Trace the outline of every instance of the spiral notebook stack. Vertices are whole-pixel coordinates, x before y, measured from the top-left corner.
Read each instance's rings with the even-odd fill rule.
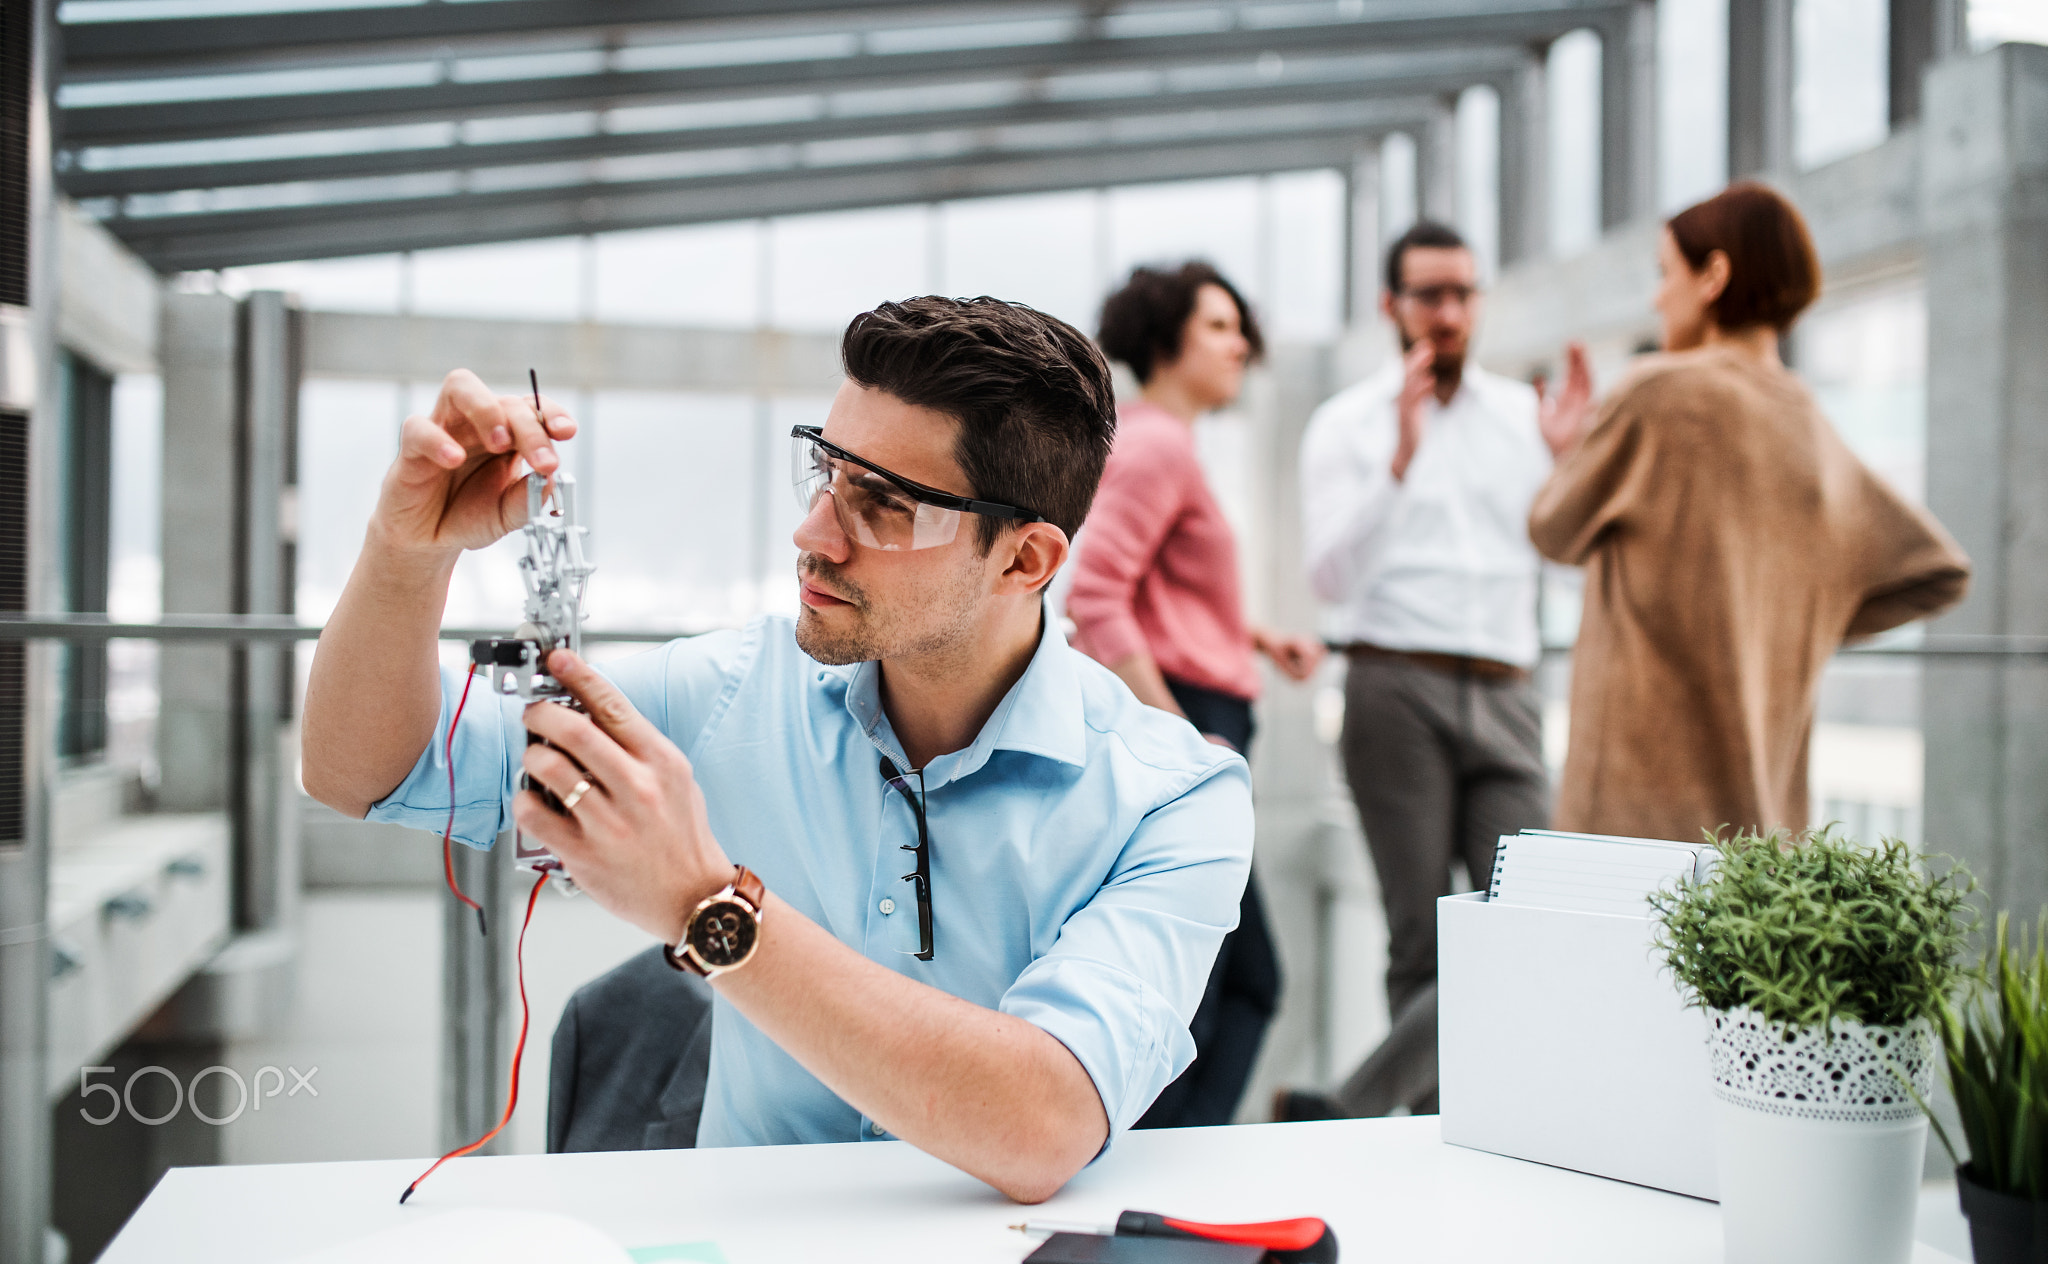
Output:
[[[1488,890],[1489,901],[1528,907],[1640,917],[1649,916],[1648,894],[1682,879],[1703,880],[1710,870],[1716,853],[1707,844],[1537,830],[1500,838]]]

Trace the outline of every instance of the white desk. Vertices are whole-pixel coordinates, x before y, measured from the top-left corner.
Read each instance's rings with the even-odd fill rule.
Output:
[[[629,1248],[712,1239],[731,1264],[918,1260],[1015,1264],[1035,1245],[1005,1226],[1027,1217],[1110,1221],[1126,1207],[1223,1222],[1317,1215],[1333,1224],[1348,1264],[1425,1261],[1721,1264],[1719,1210],[1711,1203],[1445,1145],[1433,1116],[1417,1118],[1134,1132],[1043,1207],[1027,1210],[904,1143],[472,1158],[447,1165],[402,1209],[395,1200],[424,1162],[399,1161],[179,1169],[170,1171],[103,1256],[104,1264],[268,1264],[455,1207],[519,1207],[560,1212],[593,1224]],[[1913,1264],[1957,1264],[1952,1257],[1921,1245]]]

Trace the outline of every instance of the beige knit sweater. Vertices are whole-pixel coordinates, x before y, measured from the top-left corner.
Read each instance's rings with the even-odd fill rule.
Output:
[[[1719,348],[1646,358],[1608,397],[1583,445],[1561,462],[1531,508],[1530,535],[1544,556],[1586,568],[1584,612],[1573,662],[1571,739],[1555,816],[1558,829],[1691,840],[1716,827],[1806,827],[1808,750],[1821,671],[1841,643],[1939,612],[1962,598],[1969,579],[1969,561],[1939,523],[1876,477],[1847,449],[1795,375]]]

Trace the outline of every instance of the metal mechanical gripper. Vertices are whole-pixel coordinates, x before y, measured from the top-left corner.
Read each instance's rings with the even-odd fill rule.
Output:
[[[545,669],[547,654],[560,647],[580,654],[585,587],[595,568],[584,558],[583,541],[587,529],[579,523],[574,478],[566,473],[556,473],[551,495],[548,480],[536,472],[527,476],[528,516],[522,531],[527,548],[518,563],[525,590],[524,620],[511,637],[478,639],[471,643],[471,663],[488,674],[495,694],[531,702],[546,701],[580,710],[581,706]],[[528,869],[557,873],[558,883],[568,886],[558,858],[515,831],[515,862]],[[533,789],[553,809],[562,811],[560,800],[543,786],[532,785],[522,773],[521,789]],[[529,744],[543,741],[529,731]]]

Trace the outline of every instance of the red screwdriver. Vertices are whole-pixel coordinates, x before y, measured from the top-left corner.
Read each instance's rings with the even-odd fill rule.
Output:
[[[1230,1224],[1209,1224],[1165,1216],[1157,1213],[1125,1210],[1113,1226],[1038,1221],[1012,1226],[1037,1239],[1057,1233],[1078,1233],[1105,1236],[1130,1236],[1196,1239],[1264,1248],[1273,1264],[1336,1264],[1339,1251],[1335,1234],[1322,1219],[1307,1217],[1256,1223]]]

